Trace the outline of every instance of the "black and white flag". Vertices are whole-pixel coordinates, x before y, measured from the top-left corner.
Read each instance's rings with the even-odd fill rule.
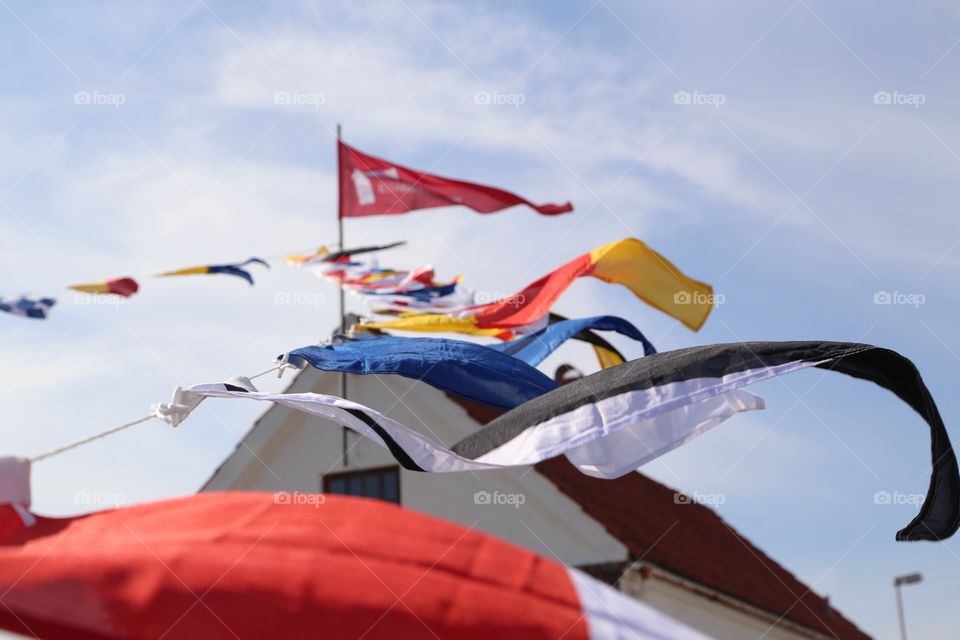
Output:
[[[938,540],[951,536],[960,525],[960,477],[954,452],[936,406],[913,363],[896,352],[864,344],[804,341],[800,342],[747,342],[695,347],[651,355],[598,372],[533,399],[508,412],[452,446],[444,446],[368,407],[340,398],[318,394],[268,394],[223,384],[198,385],[185,391],[199,400],[206,397],[241,397],[269,401],[335,421],[388,448],[404,468],[418,471],[441,472],[492,469],[533,464],[563,454],[585,474],[605,478],[619,477],[689,441],[738,412],[764,408],[763,399],[741,389],[747,385],[815,366],[873,382],[893,392],[925,419],[930,428],[932,447],[932,476],[926,499],[914,520],[896,535],[898,540]]]

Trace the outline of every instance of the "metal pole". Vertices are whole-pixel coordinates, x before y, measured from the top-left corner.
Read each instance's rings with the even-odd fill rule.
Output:
[[[901,640],[907,640],[902,598],[900,585],[895,583],[895,590],[896,596],[899,627]]]
[[[342,128],[338,122],[336,130],[338,145],[337,153],[338,197],[337,217],[338,223],[338,247],[341,252],[345,249],[344,241],[343,220],[341,213],[342,198],[340,176],[340,150],[339,143],[342,138]],[[339,285],[339,298],[340,330],[343,335],[347,333],[347,323],[345,305],[345,293],[342,278]],[[348,457],[348,431],[347,427],[342,427],[342,457],[344,468],[349,464]],[[340,397],[347,399],[347,382],[346,373],[340,373],[339,383],[340,389]]]
[[[906,640],[907,636],[904,613],[901,589],[902,585],[918,584],[923,580],[922,575],[918,572],[895,576],[893,583],[896,595],[898,619],[901,640]]]

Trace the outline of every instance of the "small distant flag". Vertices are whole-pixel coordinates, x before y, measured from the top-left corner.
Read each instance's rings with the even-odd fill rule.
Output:
[[[252,257],[244,262],[220,265],[206,265],[187,268],[158,274],[159,277],[205,274],[223,274],[237,276],[247,281],[250,285],[254,284],[253,276],[242,267],[252,264],[259,264],[269,268],[269,264],[265,261],[256,257]]]
[[[139,285],[133,278],[127,277],[112,279],[93,283],[73,285],[68,288],[76,291],[85,293],[106,295],[107,294],[118,295],[124,297],[129,297],[139,291]]]
[[[23,317],[38,319],[46,319],[50,310],[56,303],[55,298],[45,297],[38,298],[25,295],[19,296],[4,296],[0,297],[0,311]]]
[[[325,257],[330,253],[329,249],[325,246],[320,246],[314,253],[299,255],[293,255],[285,256],[284,259],[288,264],[295,266],[305,266],[319,262],[322,262]]]
[[[481,213],[492,213],[516,205],[525,205],[544,215],[562,214],[573,210],[571,203],[537,205],[515,194],[493,187],[439,176],[404,167],[367,154],[338,141],[340,207],[339,218],[389,214],[399,214],[414,210],[434,207],[462,205]]]
[[[376,252],[390,249],[405,245],[406,241],[398,241],[384,245],[360,247],[351,249],[340,250],[336,252],[327,254],[322,261],[325,262],[342,262],[353,256]]]

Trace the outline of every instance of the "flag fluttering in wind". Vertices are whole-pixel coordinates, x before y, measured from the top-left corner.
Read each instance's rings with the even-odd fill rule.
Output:
[[[638,239],[628,238],[599,248],[584,254],[542,277],[522,290],[497,302],[473,307],[455,315],[413,314],[394,320],[362,324],[359,328],[393,329],[410,331],[457,332],[479,335],[496,335],[504,331],[528,328],[545,319],[554,303],[577,277],[591,276],[609,283],[623,285],[648,304],[679,320],[695,331],[703,325],[713,306],[713,291],[711,286],[686,276],[665,258]]]
[[[374,264],[369,264],[357,261],[351,261],[347,260],[333,263],[324,263],[318,266],[315,271],[317,276],[331,281],[338,284],[342,284],[346,287],[352,286],[352,283],[364,278],[380,273],[384,270],[377,269]]]
[[[437,283],[433,281],[413,280],[409,274],[395,287],[383,286],[372,289],[361,290],[360,293],[365,294],[367,302],[373,302],[390,300],[394,301],[405,300],[412,303],[416,302],[431,303],[441,298],[447,298],[453,294],[462,280],[461,276],[456,277],[453,281],[445,283]]]
[[[284,259],[288,264],[295,266],[305,266],[323,261],[326,256],[330,253],[328,248],[324,246],[320,246],[315,252],[309,254],[293,255],[285,256]]]
[[[489,345],[487,347],[520,359],[532,366],[538,365],[566,341],[576,337],[588,342],[593,342],[589,337],[583,337],[583,334],[595,335],[591,331],[614,331],[639,342],[643,345],[645,355],[652,355],[657,352],[651,342],[632,324],[622,318],[611,316],[596,316],[582,319],[565,319],[551,324],[546,328],[532,334],[524,336],[512,341]],[[621,358],[616,364],[622,364],[622,358],[614,349],[615,354]],[[605,363],[601,358],[601,365],[606,369]],[[607,342],[603,341],[604,346],[611,348]]]
[[[365,375],[398,375],[420,381],[439,389],[485,405],[501,409],[510,409],[556,388],[556,382],[523,360],[479,344],[464,341],[433,338],[411,338],[384,336],[350,341],[338,344],[308,346],[291,351],[288,356],[291,363],[297,363],[300,358],[319,370]]]
[[[369,253],[373,253],[390,249],[405,245],[406,241],[398,241],[384,245],[359,247],[357,248],[340,250],[328,254],[323,258],[323,262],[337,262],[344,261],[350,257]]]
[[[243,268],[252,264],[258,264],[263,266],[269,268],[269,264],[265,261],[256,257],[252,257],[243,262],[219,265],[206,265],[165,272],[157,275],[161,277],[206,274],[225,274],[239,277],[247,281],[251,285],[255,284],[251,273]]]
[[[426,313],[450,313],[460,311],[475,305],[475,295],[473,291],[462,286],[462,275],[448,282],[438,282],[434,280],[433,266],[423,266],[408,272],[391,270],[365,269],[359,268],[348,275],[347,271],[340,272],[328,271],[324,276],[343,284],[346,288],[359,294],[362,300],[377,314],[394,314],[411,312]]]
[[[27,295],[22,295],[18,296],[0,296],[0,311],[23,317],[35,319],[46,319],[50,310],[56,303],[56,299],[49,297],[38,297]]]
[[[93,283],[72,285],[69,288],[76,291],[85,293],[105,295],[118,295],[124,297],[129,297],[139,290],[139,285],[133,278],[127,277],[112,279]]]
[[[317,274],[340,285],[344,288],[361,295],[363,301],[379,312],[396,313],[415,311],[422,313],[445,312],[462,309],[475,304],[473,292],[461,286],[462,276],[458,276],[449,282],[434,281],[435,273],[432,265],[421,266],[410,271],[378,267],[375,261],[366,263],[352,259],[355,255],[373,252],[398,246],[405,243],[399,242],[387,245],[347,250],[326,256],[317,269]]]
[[[194,409],[205,398],[249,399],[270,402],[323,418],[348,428],[389,450],[401,467],[412,471],[435,472],[479,471],[531,465],[564,454],[585,474],[603,478],[619,477],[681,445],[694,434],[704,431],[739,412],[764,408],[763,399],[739,388],[694,398],[649,397],[651,393],[622,393],[620,400],[605,400],[610,394],[601,393],[592,399],[566,389],[603,373],[615,373],[613,380],[623,388],[643,384],[646,374],[623,366],[605,370],[538,396],[518,406],[463,440],[449,447],[371,408],[338,397],[314,393],[275,394],[261,392],[227,383],[197,385],[181,391],[182,405]],[[540,416],[523,410],[534,405],[546,409]],[[562,410],[566,411],[559,421],[549,412]]]
[[[650,355],[579,379],[517,406],[449,448],[371,408],[339,398],[313,393],[271,394],[220,383],[194,386],[184,392],[184,402],[194,407],[206,397],[249,399],[272,402],[344,425],[389,450],[403,468],[428,472],[473,471],[530,465],[564,454],[583,474],[603,478],[619,477],[686,443],[739,412],[764,408],[763,400],[742,387],[814,366],[872,382],[894,393],[927,422],[931,439],[932,472],[928,492],[917,516],[896,535],[898,540],[940,540],[952,536],[960,526],[960,473],[948,435],[934,401],[912,361],[893,351],[859,343],[799,341],[795,342],[747,342],[694,347]]]
[[[601,336],[587,328],[572,336],[573,339],[587,343],[591,345],[597,358],[601,368],[608,368],[622,364],[627,360],[619,350]],[[569,319],[552,311],[547,318],[550,325],[567,321]],[[644,343],[645,351],[645,355],[652,355],[652,352],[648,354],[647,344]]]
[[[360,291],[367,290],[373,290],[397,287],[408,278],[409,272],[401,270],[375,268],[363,272],[351,275],[348,271],[343,278],[339,278],[344,287]]]
[[[482,532],[381,501],[310,493],[212,492],[67,518],[33,517],[29,527],[11,505],[0,505],[0,628],[28,636],[56,640],[97,639],[154,640],[158,638],[295,638],[305,640],[384,640],[439,637],[478,640],[492,638],[589,640],[599,638],[707,640],[705,636],[577,570]]]
[[[454,285],[444,285],[433,290],[450,289],[450,293],[430,297],[425,299],[418,295],[411,295],[403,293],[389,294],[375,293],[368,298],[364,298],[374,313],[384,315],[397,315],[411,313],[446,314],[458,313],[476,304],[476,296],[474,291],[463,287],[458,283]]]
[[[404,295],[420,295],[419,292],[426,288],[445,286],[435,281],[435,271],[432,265],[425,265],[408,272],[402,272],[406,274],[404,278],[394,286],[380,286],[372,291],[366,291],[363,293],[383,295],[387,294]],[[460,277],[458,276],[455,282],[459,281]]]
[[[493,345],[482,345],[466,341],[434,338],[413,338],[389,336],[351,340],[336,344],[314,345],[293,350],[286,354],[289,363],[299,365],[302,360],[319,370],[362,375],[398,375],[420,381],[444,391],[494,408],[510,409],[556,388],[558,384],[534,367],[541,362],[570,338],[587,329],[615,331],[642,343],[647,353],[655,353],[655,349],[637,328],[619,317],[601,316],[558,323],[540,332],[516,341]]]
[[[340,218],[403,213],[413,210],[444,206],[462,205],[481,213],[491,213],[516,205],[525,205],[544,215],[562,214],[573,210],[571,203],[537,205],[515,194],[493,187],[444,177],[412,169],[363,153],[341,141],[338,145],[340,207],[339,214]]]
[[[460,333],[477,336],[511,338],[513,333],[529,333],[542,329],[540,325],[521,327],[519,331],[511,332],[504,328],[490,327],[479,327],[474,317],[469,315],[462,317],[432,313],[404,313],[398,319],[361,323],[354,326],[355,330],[384,329],[416,332],[439,333]],[[465,310],[461,313],[469,313],[471,310]]]

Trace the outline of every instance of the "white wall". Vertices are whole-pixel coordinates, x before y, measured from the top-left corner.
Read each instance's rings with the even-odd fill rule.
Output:
[[[530,468],[479,473],[463,472],[438,475],[400,470],[401,501],[405,506],[496,535],[541,554],[575,566],[626,560],[627,549],[548,481]],[[350,432],[346,466],[342,460],[342,428],[334,423],[276,406],[264,415],[230,460],[214,476],[203,490],[320,491],[323,475],[327,473],[395,465],[395,460],[387,450]],[[424,384],[393,376],[350,376],[348,383],[349,398],[381,411],[449,446],[478,427],[460,406],[450,401],[443,393]],[[289,392],[311,391],[338,394],[337,377],[305,369]],[[477,504],[474,495],[481,491],[508,497],[513,504]]]
[[[709,634],[716,640],[742,640],[750,638],[762,638],[766,640],[794,640],[826,637],[795,626],[765,612],[749,613],[708,598],[661,576],[655,571],[646,581],[640,577],[640,571],[629,571],[620,584],[623,591],[691,627]],[[750,609],[749,605],[744,605],[745,609]]]

